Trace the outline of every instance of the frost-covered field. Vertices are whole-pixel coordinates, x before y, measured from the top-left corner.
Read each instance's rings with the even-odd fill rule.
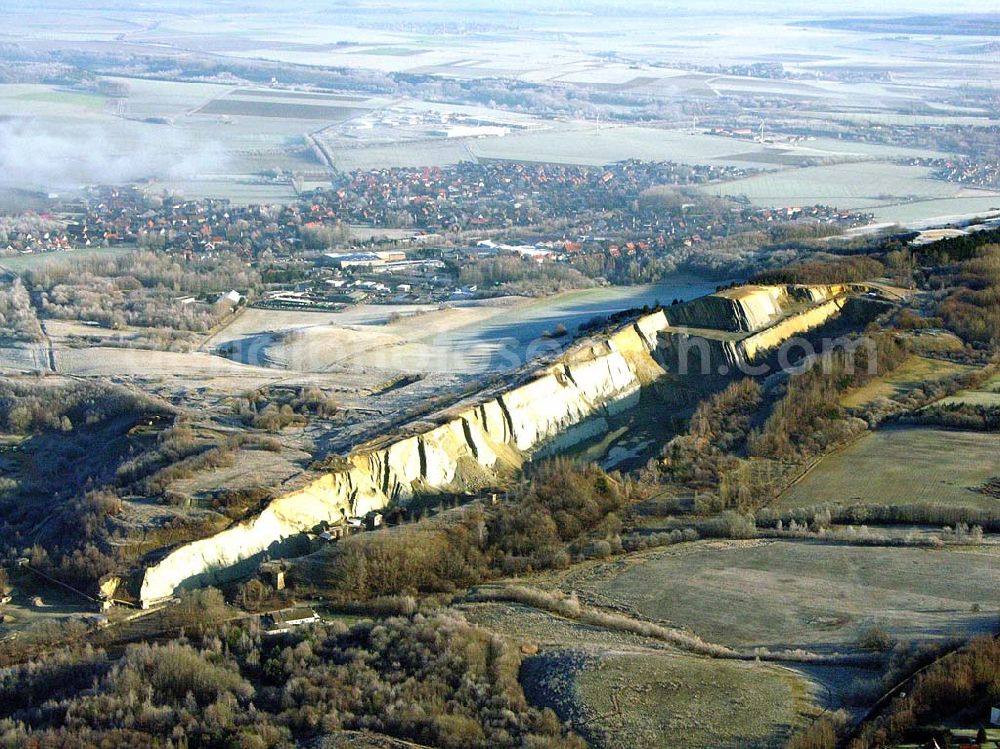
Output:
[[[1000,207],[1000,193],[966,189],[959,185],[930,178],[930,168],[905,166],[883,161],[864,161],[776,171],[709,187],[707,191],[717,195],[745,196],[757,205],[782,207],[821,204],[873,212],[878,220],[908,222],[936,217],[973,213]]]

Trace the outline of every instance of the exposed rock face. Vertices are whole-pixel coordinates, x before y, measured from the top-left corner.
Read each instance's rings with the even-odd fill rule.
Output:
[[[300,489],[273,500],[268,507],[252,520],[237,524],[211,537],[180,546],[160,562],[148,568],[144,574],[139,596],[143,605],[170,596],[180,587],[204,585],[236,577],[251,569],[267,552],[276,556],[292,550],[300,532],[313,527],[322,520],[335,520],[364,513],[385,505],[371,474],[356,465],[347,471],[322,475]]]
[[[502,472],[517,468],[529,456],[564,448],[607,430],[606,417],[638,404],[640,388],[666,374],[661,362],[662,333],[670,327],[662,310],[621,328],[603,342],[580,345],[528,383],[478,405],[468,407],[440,426],[378,446],[363,446],[350,456],[346,468],[319,476],[274,501],[263,512],[216,535],[181,546],[144,571],[139,597],[144,606],[172,595],[180,588],[233,579],[253,569],[266,553],[275,556],[291,552],[303,533],[323,523],[364,515],[393,501],[410,499],[415,492],[482,485]],[[747,356],[777,344],[787,336],[821,323],[839,309],[838,293],[827,287],[754,288],[746,294],[727,293],[697,301],[680,315],[706,328],[719,323],[741,330],[755,330],[781,315],[782,306],[797,301],[832,299],[806,313],[799,322],[793,317],[723,349],[728,357]]]
[[[750,285],[728,289],[667,309],[667,316],[671,325],[739,332],[756,332],[772,325],[780,318],[796,307],[805,304],[812,304],[840,296],[847,292],[847,287],[837,285],[825,286],[754,286]]]
[[[849,297],[837,296],[817,304],[799,313],[780,320],[772,326],[741,340],[738,345],[736,355],[740,361],[754,361],[762,354],[779,346],[794,336],[804,333],[819,326],[838,315]]]
[[[660,356],[669,370],[691,375],[719,373],[721,367],[730,372],[739,367],[754,362],[764,354],[780,346],[793,337],[818,327],[840,313],[849,298],[844,296],[833,298],[810,307],[803,312],[785,317],[770,327],[746,336],[712,336],[700,334],[698,330],[688,330],[681,328],[667,328],[660,332]]]
[[[543,371],[536,379],[486,402],[465,409],[445,424],[376,449],[361,448],[350,457],[348,469],[320,476],[299,489],[275,500],[259,515],[211,537],[183,545],[145,571],[139,595],[144,605],[172,595],[178,588],[220,581],[243,574],[267,554],[282,554],[290,540],[324,522],[334,522],[382,508],[391,501],[411,498],[415,491],[464,487],[495,476],[498,471],[515,469],[528,456],[558,437],[561,448],[606,429],[603,417],[637,403],[642,382],[662,371],[651,355],[655,340],[654,330],[667,323],[661,313],[643,321],[647,334],[635,323],[603,343],[570,353],[566,360]],[[642,375],[629,363],[644,358]]]

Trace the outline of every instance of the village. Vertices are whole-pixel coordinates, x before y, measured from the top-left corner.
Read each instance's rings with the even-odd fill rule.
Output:
[[[532,266],[557,264],[574,268],[587,277],[625,283],[638,281],[655,264],[678,253],[697,255],[695,251],[738,234],[767,230],[780,225],[808,225],[807,233],[830,234],[868,222],[868,215],[821,206],[762,208],[687,192],[687,186],[745,175],[745,169],[628,161],[600,168],[504,163],[464,163],[451,167],[372,170],[337,176],[330,189],[318,189],[288,205],[236,205],[225,199],[186,200],[174,195],[151,195],[141,187],[93,188],[80,197],[55,201],[51,212],[27,213],[6,227],[1,258],[77,249],[120,248],[164,252],[187,261],[228,254],[260,268],[263,282],[278,290],[253,302],[269,308],[334,310],[356,303],[438,302],[492,294],[490,289],[462,277],[462,269],[502,255]]]

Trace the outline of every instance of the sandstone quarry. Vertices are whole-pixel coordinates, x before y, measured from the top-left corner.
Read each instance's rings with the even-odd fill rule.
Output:
[[[638,404],[641,389],[667,374],[680,324],[732,334],[710,339],[726,362],[752,359],[795,334],[816,327],[837,314],[851,290],[842,286],[749,287],[728,290],[641,317],[600,340],[581,343],[522,385],[450,415],[441,425],[413,434],[358,447],[340,468],[305,481],[300,487],[276,499],[256,517],[241,522],[213,536],[182,545],[144,570],[138,595],[143,607],[171,596],[179,589],[220,582],[248,573],[266,556],[291,555],[305,532],[411,498],[415,493],[483,486],[516,469],[529,457],[558,451],[603,432],[607,427],[606,418]]]

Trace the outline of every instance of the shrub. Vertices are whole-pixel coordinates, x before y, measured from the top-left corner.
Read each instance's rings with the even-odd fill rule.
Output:
[[[535,466],[528,481],[514,490],[511,500],[492,507],[470,506],[443,519],[430,519],[376,533],[358,534],[300,562],[293,568],[292,579],[303,584],[318,584],[338,599],[404,595],[419,592],[449,592],[501,575],[522,574],[533,570],[568,566],[571,554],[582,554],[589,544],[594,552],[607,556],[622,525],[617,515],[625,509],[627,492],[618,482],[594,466],[580,466],[558,459]]]

